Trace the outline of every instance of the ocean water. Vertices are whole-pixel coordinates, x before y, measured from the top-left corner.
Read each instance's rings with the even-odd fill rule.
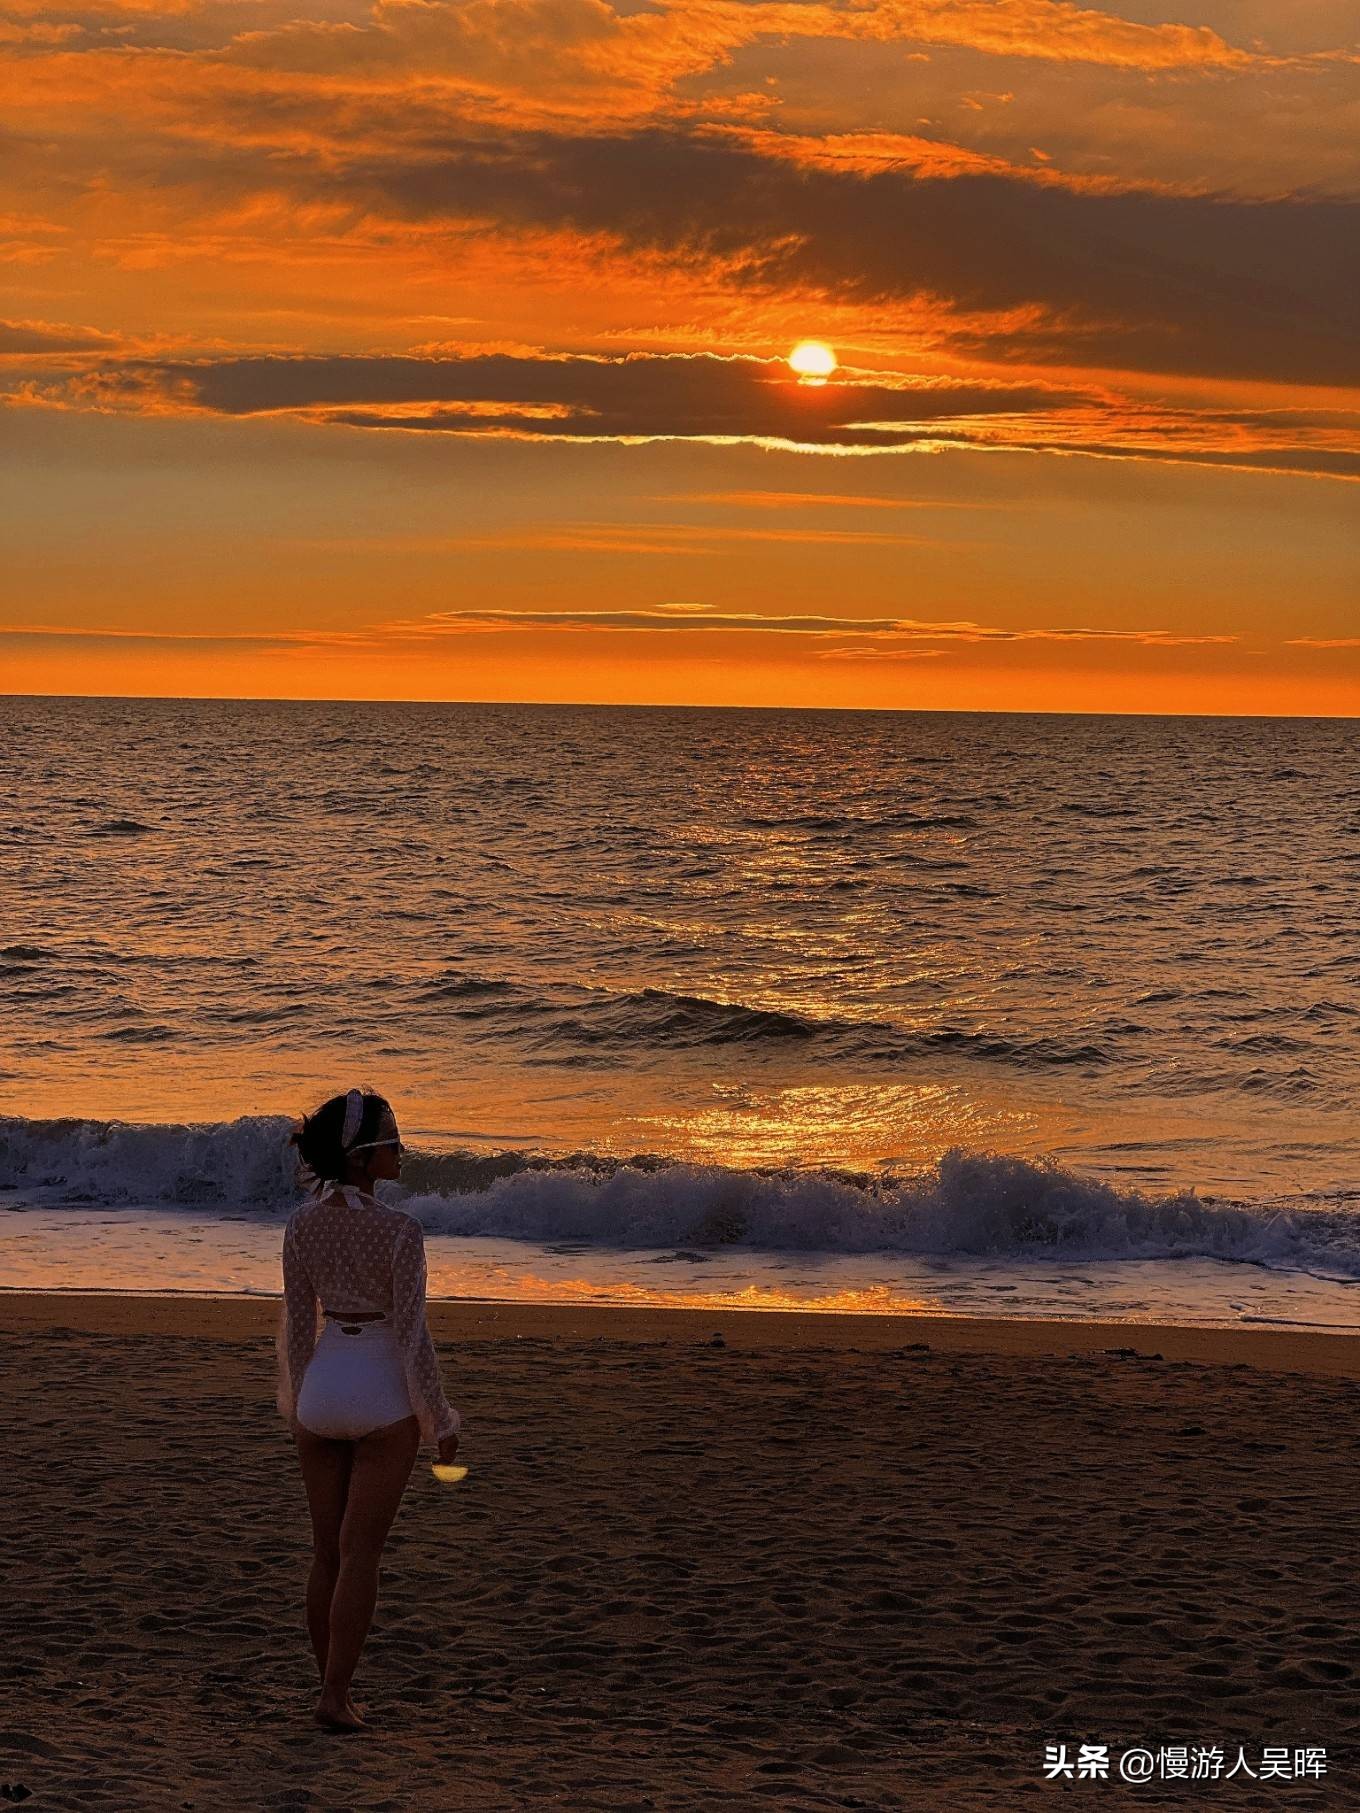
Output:
[[[1360,1326],[1360,725],[1355,722],[410,704],[4,698],[0,803],[0,1284],[274,1291],[279,1229],[296,1196],[282,1141],[290,1118],[356,1082],[388,1093],[415,1152],[392,1195],[424,1222],[435,1294],[1122,1317]]]

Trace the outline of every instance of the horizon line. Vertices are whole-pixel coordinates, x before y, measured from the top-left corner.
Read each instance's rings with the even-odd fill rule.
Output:
[[[22,692],[2,692],[0,700],[41,699],[121,702],[399,705],[503,706],[517,708],[662,711],[789,712],[848,715],[1033,716],[1234,721],[1359,722],[1360,713],[1112,711],[1001,707],[763,705],[728,703],[634,701],[469,699],[440,697],[302,696],[134,693],[128,694]]]

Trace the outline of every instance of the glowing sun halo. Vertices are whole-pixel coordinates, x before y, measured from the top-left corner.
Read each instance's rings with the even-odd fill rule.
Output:
[[[811,382],[824,382],[837,368],[838,362],[834,351],[825,343],[814,340],[805,340],[798,343],[788,356],[788,366],[801,380]]]

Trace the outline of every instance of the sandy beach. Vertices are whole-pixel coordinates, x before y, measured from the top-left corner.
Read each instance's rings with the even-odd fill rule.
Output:
[[[1360,1341],[1340,1336],[1097,1325],[457,1303],[431,1306],[447,1384],[465,1419],[466,1484],[440,1488],[422,1457],[386,1551],[381,1604],[355,1688],[371,1729],[334,1738],[308,1724],[314,1689],[300,1601],[310,1547],[300,1477],[272,1399],[272,1302],[16,1293],[0,1296],[6,1482],[3,1556],[5,1715],[0,1735],[0,1790],[39,1809],[243,1809],[1012,1808],[1075,1789],[1097,1805],[1350,1807],[1360,1803],[1360,1720],[1354,1679]],[[1048,1745],[1219,1746],[1234,1779],[1046,1781]],[[1262,1777],[1265,1747],[1326,1749],[1321,1779]]]

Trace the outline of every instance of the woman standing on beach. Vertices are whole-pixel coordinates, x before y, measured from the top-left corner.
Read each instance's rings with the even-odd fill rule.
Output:
[[[316,1720],[330,1729],[358,1729],[364,1721],[350,1698],[350,1685],[377,1603],[379,1558],[423,1440],[437,1444],[440,1462],[453,1461],[461,1419],[445,1398],[425,1313],[426,1265],[422,1230],[413,1217],[380,1203],[372,1191],[377,1180],[398,1178],[402,1151],[395,1115],[385,1098],[371,1090],[350,1089],[295,1125],[291,1139],[312,1182],[311,1195],[287,1224],[283,1244],[284,1299],[279,1328],[279,1406],[296,1440],[312,1521],[315,1552],[307,1588],[307,1625],[323,1684]],[[318,1342],[318,1307],[326,1323]]]

